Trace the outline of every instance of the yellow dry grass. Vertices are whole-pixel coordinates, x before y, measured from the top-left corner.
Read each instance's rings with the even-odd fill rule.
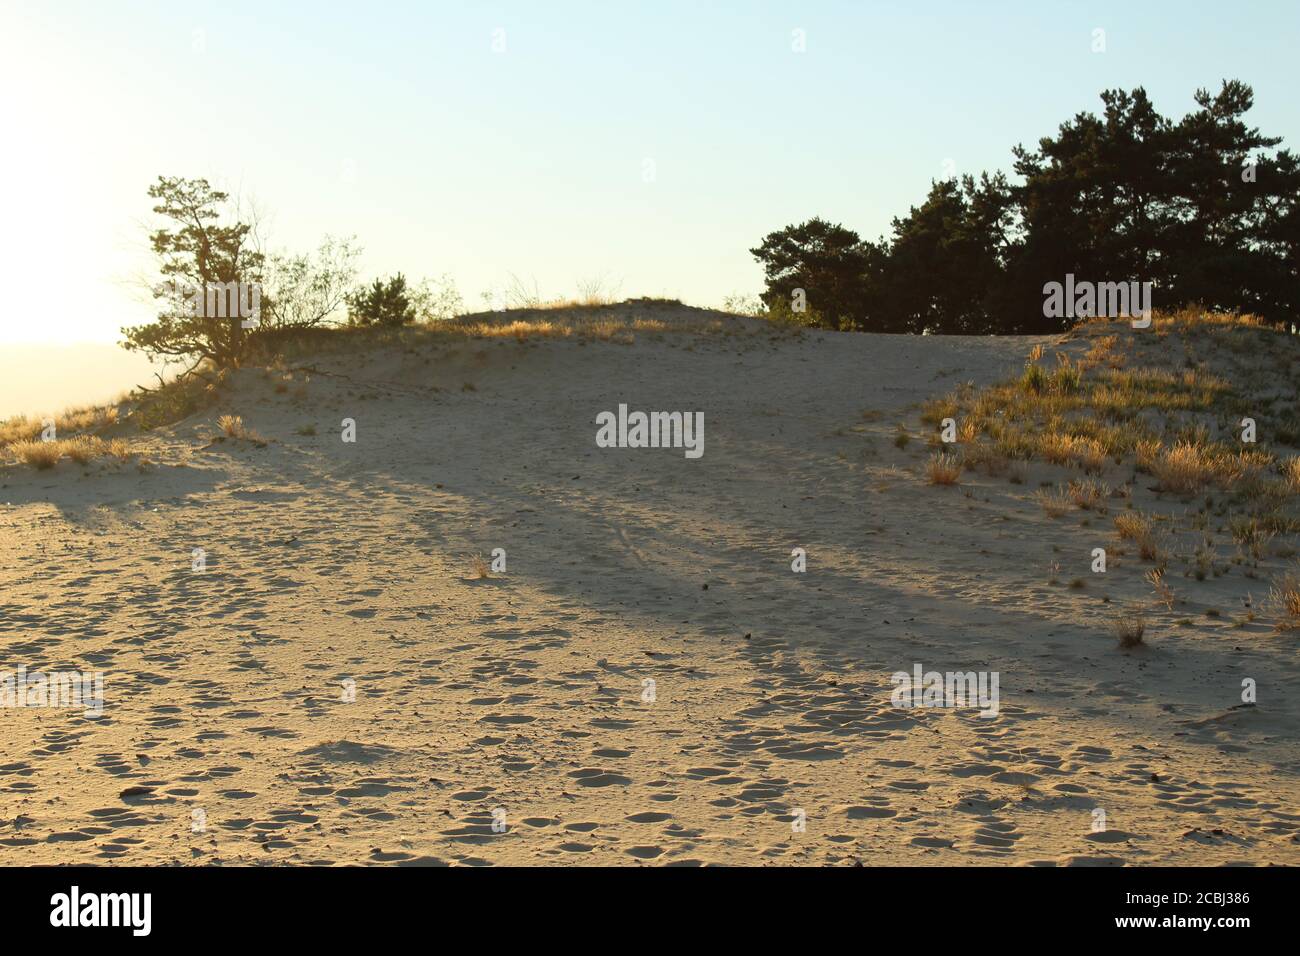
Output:
[[[56,416],[43,419],[17,416],[0,423],[0,447],[36,440],[42,437],[47,425],[54,425],[54,440],[73,436],[80,433],[96,433],[111,427],[118,423],[118,409],[116,405],[68,409]]]
[[[520,342],[548,339],[574,339],[610,342],[618,344],[634,344],[636,333],[661,333],[673,330],[672,324],[656,319],[622,319],[578,316],[567,316],[562,318],[520,318],[499,322],[487,320],[456,320],[440,324],[439,331],[457,332],[476,338],[513,338]],[[722,327],[720,322],[714,320],[706,329],[718,330]]]
[[[1128,540],[1134,543],[1143,559],[1160,562],[1163,558],[1163,549],[1153,520],[1147,515],[1134,511],[1128,511],[1116,516],[1114,522],[1117,533],[1122,540]]]
[[[49,470],[65,457],[83,466],[99,458],[113,458],[124,460],[132,455],[130,444],[124,439],[118,438],[107,440],[95,436],[81,435],[76,437],[46,442],[38,440],[14,442],[8,446],[8,450],[19,461],[39,470]]]
[[[55,466],[65,453],[64,443],[59,441],[46,442],[38,440],[24,440],[11,443],[9,448],[22,462],[39,470],[46,470]]]
[[[1067,491],[1071,501],[1079,508],[1083,510],[1095,510],[1104,511],[1106,499],[1111,495],[1111,488],[1103,482],[1093,479],[1084,479],[1070,481]]]
[[[1270,605],[1277,619],[1276,628],[1283,631],[1300,630],[1300,570],[1286,571],[1274,580],[1270,592]]]
[[[249,437],[249,433],[243,421],[242,416],[226,414],[221,416],[217,420],[217,426],[227,437],[241,439]]]
[[[961,462],[955,456],[944,453],[939,453],[931,457],[926,467],[926,472],[929,483],[934,485],[947,486],[956,485],[960,478],[962,469]]]
[[[1146,628],[1146,618],[1140,611],[1128,611],[1121,614],[1114,622],[1113,629],[1121,648],[1128,649],[1133,649],[1143,644]]]
[[[1068,434],[1053,433],[1049,432],[1041,436],[1038,447],[1042,458],[1053,464],[1078,467],[1086,472],[1095,473],[1099,472],[1104,468],[1106,460],[1106,451],[1097,440]]]
[[[1070,512],[1072,504],[1071,499],[1068,495],[1063,493],[1059,489],[1049,492],[1041,489],[1034,494],[1034,499],[1042,508],[1045,514],[1052,518],[1058,518]]]
[[[1219,447],[1196,441],[1181,440],[1148,461],[1149,470],[1158,481],[1162,491],[1186,495],[1197,494],[1211,485],[1227,488],[1245,480],[1258,476],[1268,463],[1267,457],[1258,452],[1251,451],[1229,452]]]
[[[477,553],[468,556],[467,559],[471,576],[476,579],[484,579],[488,577],[490,571],[489,564],[481,553]]]

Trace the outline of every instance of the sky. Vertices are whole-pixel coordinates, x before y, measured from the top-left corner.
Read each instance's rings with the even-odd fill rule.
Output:
[[[1012,145],[1033,143],[1079,111],[1098,111],[1101,89],[1144,85],[1163,114],[1177,117],[1193,108],[1194,89],[1238,77],[1256,89],[1252,123],[1300,149],[1295,43],[1300,36],[1300,2],[1270,2],[859,2],[734,0],[426,2],[0,0],[0,178],[4,195],[0,234],[0,376],[6,345],[119,341],[118,328],[150,320],[152,312],[139,280],[148,273],[149,186],[159,174],[204,178],[259,205],[272,247],[307,251],[328,234],[358,237],[363,275],[452,276],[468,307],[483,308],[482,294],[518,276],[546,297],[576,294],[579,282],[600,279],[623,296],[666,295],[701,306],[762,290],[762,272],[748,251],[769,232],[818,214],[876,239],[944,174],[1010,168]]]

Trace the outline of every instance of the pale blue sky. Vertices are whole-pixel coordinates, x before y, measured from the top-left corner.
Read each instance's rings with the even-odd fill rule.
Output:
[[[273,215],[269,228],[276,245],[309,248],[325,233],[356,234],[366,249],[363,273],[452,274],[468,306],[512,272],[536,280],[543,295],[573,294],[578,280],[605,274],[627,295],[672,295],[703,306],[761,288],[761,271],[747,251],[772,229],[819,214],[874,238],[921,197],[949,159],[958,173],[1010,167],[1012,144],[1031,143],[1080,110],[1097,110],[1102,88],[1144,85],[1165,115],[1183,115],[1195,88],[1235,76],[1256,88],[1255,124],[1300,148],[1295,44],[1300,37],[1300,3],[1286,2],[777,2],[368,2],[0,2],[0,114],[5,211],[0,267],[6,288],[0,342],[116,340],[116,328],[151,316],[127,284],[147,263],[143,229],[151,205],[144,192],[158,174],[201,176],[253,196]],[[1106,52],[1092,53],[1093,29],[1106,30]],[[806,53],[791,51],[795,29],[806,30]],[[492,50],[497,29],[504,30],[505,52]],[[645,160],[654,161],[655,181],[644,182]]]

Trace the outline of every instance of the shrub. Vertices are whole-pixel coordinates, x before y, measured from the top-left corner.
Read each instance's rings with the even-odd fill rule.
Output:
[[[359,290],[348,296],[349,323],[358,326],[398,327],[416,320],[416,310],[409,295],[405,277],[399,273],[386,281],[376,279],[370,287]]]
[[[761,297],[771,314],[787,313],[799,289],[806,295],[808,310],[796,316],[796,321],[812,319],[814,309],[819,323],[834,328],[845,322],[851,325],[861,319],[864,311],[864,288],[871,247],[862,241],[856,232],[818,218],[765,235],[760,246],[749,251],[764,268],[767,286]]]

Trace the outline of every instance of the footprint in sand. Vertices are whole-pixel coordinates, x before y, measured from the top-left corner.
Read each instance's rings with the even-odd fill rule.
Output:
[[[1123,843],[1143,838],[1132,833],[1121,830],[1105,830],[1087,834],[1084,838],[1093,843],[1111,844],[1116,843]]]
[[[999,853],[1010,853],[1016,842],[1022,838],[1015,824],[994,816],[977,817],[978,825],[968,831],[974,843],[986,852]]]
[[[611,771],[601,769],[589,768],[571,772],[568,776],[577,780],[580,785],[586,787],[603,787],[615,785],[628,785],[632,783],[631,779]]]
[[[849,819],[868,819],[889,818],[897,816],[897,811],[891,808],[882,806],[848,805],[837,809],[837,813],[842,813]]]
[[[651,860],[661,856],[665,851],[661,847],[650,845],[638,845],[627,848],[624,852],[628,855],[641,859]]]

